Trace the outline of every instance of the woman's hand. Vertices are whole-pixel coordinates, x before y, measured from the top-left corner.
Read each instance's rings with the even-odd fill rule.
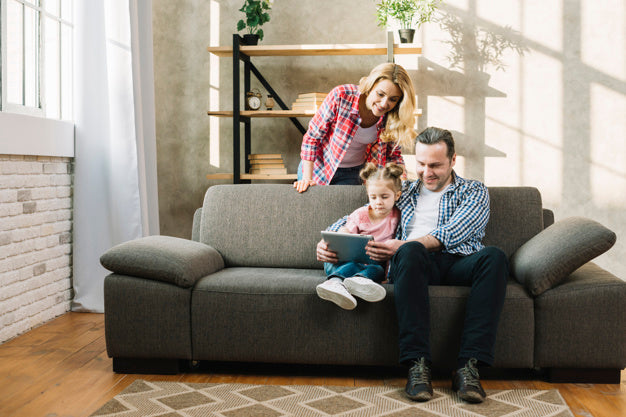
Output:
[[[405,242],[401,240],[395,239],[391,239],[384,242],[369,241],[366,247],[366,252],[369,257],[373,260],[379,262],[384,262],[388,261]]]
[[[333,263],[338,263],[337,253],[329,249],[327,242],[322,239],[318,242],[316,250],[317,260],[319,261]]]
[[[297,191],[301,193],[306,191],[307,190],[309,186],[315,186],[316,184],[313,180],[309,180],[304,179],[296,181],[294,181],[293,186]]]

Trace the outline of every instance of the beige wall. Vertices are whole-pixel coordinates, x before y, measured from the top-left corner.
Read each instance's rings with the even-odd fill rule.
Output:
[[[453,18],[445,30],[436,23],[427,24],[417,36],[425,51],[421,57],[398,57],[397,62],[407,67],[413,78],[423,113],[418,128],[434,125],[454,130],[460,156],[456,168],[461,175],[482,180],[489,186],[516,185],[536,186],[542,193],[545,206],[554,209],[557,219],[572,216],[587,216],[618,232],[618,243],[596,262],[625,280],[626,192],[626,0],[561,0],[447,0],[443,12]],[[232,99],[232,60],[212,57],[206,51],[207,45],[230,45],[239,13],[240,0],[189,0],[177,2],[154,0],[153,8],[160,213],[162,234],[189,237],[193,210],[201,205],[205,188],[225,181],[206,181],[206,173],[225,172],[232,167],[232,120],[206,117],[206,109],[228,109]],[[385,43],[385,33],[374,24],[375,1],[351,0],[275,0],[270,23],[264,27],[266,44],[316,43]],[[301,92],[326,91],[339,83],[355,82],[385,57],[256,58],[253,62],[288,104]],[[296,171],[301,134],[285,119],[253,120],[253,152],[282,152],[290,172]],[[476,51],[482,45],[492,52],[504,45],[514,45],[522,54],[508,46],[499,59],[503,70],[482,61]],[[461,59],[458,68],[451,67],[450,59],[456,52]]]

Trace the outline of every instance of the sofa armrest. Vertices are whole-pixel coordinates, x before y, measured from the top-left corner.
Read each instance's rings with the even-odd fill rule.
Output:
[[[185,288],[191,287],[201,278],[224,268],[224,262],[222,257],[215,249],[208,245],[184,239],[167,236],[150,236],[122,243],[111,248],[101,256],[100,261],[105,268],[115,273],[167,282]]]
[[[616,240],[616,234],[599,223],[589,219],[580,217],[571,217],[557,222],[543,230],[521,246],[511,257],[511,270],[514,277],[529,290],[532,295],[537,296],[560,283],[579,267],[608,250],[613,246]]]

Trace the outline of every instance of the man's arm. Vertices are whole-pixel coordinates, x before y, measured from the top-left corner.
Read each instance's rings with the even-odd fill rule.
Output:
[[[422,244],[429,251],[439,251],[444,247],[438,239],[431,235],[426,235],[417,239],[406,241],[395,239],[388,240],[384,242],[368,242],[366,248],[366,252],[371,259],[378,262],[384,262],[389,260],[397,251],[402,245],[410,241],[416,241]]]

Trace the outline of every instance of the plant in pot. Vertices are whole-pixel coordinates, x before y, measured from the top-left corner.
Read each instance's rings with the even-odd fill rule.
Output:
[[[262,29],[260,27],[265,23],[269,22],[270,18],[269,12],[271,9],[271,0],[245,0],[243,6],[238,10],[245,14],[245,20],[243,19],[239,20],[237,24],[237,31],[241,31],[247,28],[247,34],[244,35],[244,42],[249,45],[256,45],[258,41],[263,39],[264,34]]]
[[[412,43],[415,32],[422,24],[431,21],[433,14],[442,0],[381,0],[376,5],[377,9],[376,13],[377,23],[379,27],[386,28],[392,19],[400,24],[399,34],[401,43]]]

